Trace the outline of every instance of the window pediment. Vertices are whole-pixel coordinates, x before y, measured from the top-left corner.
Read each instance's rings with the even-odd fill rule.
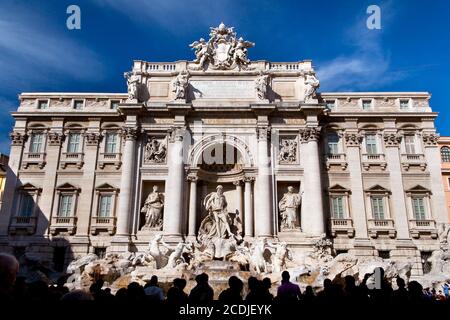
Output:
[[[81,189],[69,183],[65,183],[55,188],[59,191],[73,192],[77,192]]]
[[[95,188],[96,191],[101,192],[117,192],[119,189],[107,183],[103,183]]]
[[[427,194],[427,195],[431,194],[431,191],[428,189],[420,185],[417,185],[405,191],[408,194]]]
[[[331,194],[332,193],[346,193],[350,194],[351,192],[352,191],[338,184],[336,184],[331,187],[328,188],[328,192]]]
[[[18,190],[22,192],[34,193],[39,192],[39,194],[42,190],[42,188],[34,186],[34,185],[30,183],[27,183],[23,185],[19,187],[18,186]]]
[[[385,194],[389,194],[391,193],[390,190],[387,189],[377,184],[365,190],[366,193],[374,193]]]

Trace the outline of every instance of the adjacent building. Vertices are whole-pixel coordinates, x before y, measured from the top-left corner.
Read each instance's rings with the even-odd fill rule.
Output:
[[[441,136],[438,142],[440,150],[441,157],[442,175],[442,181],[445,193],[446,201],[446,209],[448,213],[449,221],[450,219],[450,137]]]

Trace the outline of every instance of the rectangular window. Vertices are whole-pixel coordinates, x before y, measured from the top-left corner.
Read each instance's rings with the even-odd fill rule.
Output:
[[[111,209],[112,199],[112,195],[102,195],[101,197],[100,195],[100,200],[98,216],[101,217],[110,217],[111,215]]]
[[[409,100],[405,99],[401,99],[400,102],[400,109],[408,109],[409,107]]]
[[[367,110],[371,108],[372,106],[372,100],[362,100],[362,106],[363,110]]]
[[[339,152],[338,148],[339,138],[337,134],[329,134],[328,137],[327,142],[328,140],[328,153],[331,154],[338,154]]]
[[[64,270],[66,254],[66,247],[64,246],[62,247],[54,247],[53,258],[53,266],[55,271],[61,272]]]
[[[414,218],[417,220],[424,220],[426,219],[426,215],[424,202],[424,198],[422,197],[417,197],[412,199],[413,203],[413,210]]]
[[[68,147],[67,152],[72,153],[78,153],[79,151],[80,142],[81,138],[81,134],[79,133],[70,133],[69,136],[68,143]]]
[[[38,100],[37,105],[37,109],[48,109],[48,100]]]
[[[110,153],[110,154],[118,152],[117,151],[117,136],[119,136],[115,133],[108,133],[106,134],[105,149],[105,153]]]
[[[42,149],[44,134],[42,133],[33,133],[31,137],[30,146],[30,153],[40,153]]]
[[[374,196],[376,197],[371,197],[372,211],[373,219],[378,220],[383,220],[384,218],[384,204],[383,197],[379,196]]]
[[[34,207],[34,200],[32,196],[28,194],[24,194],[22,200],[22,206],[20,212],[20,216],[24,217],[28,217],[32,216]]]
[[[119,100],[111,100],[110,105],[110,109],[115,110],[119,109],[118,108],[118,106],[120,102]]]
[[[77,110],[81,110],[83,109],[84,101],[82,100],[74,100],[73,109]]]
[[[327,109],[332,110],[334,110],[336,105],[335,104],[335,100],[326,100],[326,105]]]
[[[94,254],[97,255],[98,258],[101,259],[105,258],[106,254],[106,248],[102,247],[95,247],[94,250]]]
[[[403,138],[405,138],[405,150],[407,154],[415,154],[415,139],[414,135],[407,135]]]
[[[378,256],[381,258],[386,259],[390,259],[390,251],[388,250],[378,250]]]
[[[336,196],[332,197],[332,214],[333,218],[339,219],[343,219],[344,217],[344,212],[343,197],[341,196]]]
[[[371,134],[365,136],[366,144],[366,152],[369,154],[377,154],[377,146],[376,135]]]
[[[73,195],[61,195],[60,198],[60,202],[59,207],[58,216],[63,217],[68,217],[72,216],[72,209]]]

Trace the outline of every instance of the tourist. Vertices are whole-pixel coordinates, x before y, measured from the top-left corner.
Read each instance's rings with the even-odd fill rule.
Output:
[[[180,305],[185,304],[187,303],[189,298],[187,294],[184,292],[184,288],[185,288],[187,283],[185,279],[181,278],[175,278],[173,282],[173,286],[168,290],[167,297],[167,301],[169,304]]]
[[[255,304],[259,303],[261,294],[261,284],[259,280],[255,277],[254,278],[253,276],[248,278],[248,292],[245,299],[247,303],[251,304]]]
[[[214,296],[214,292],[212,288],[208,283],[209,279],[208,275],[206,273],[202,273],[202,274],[196,276],[195,280],[197,284],[191,291],[189,297],[189,301],[193,303],[208,303],[213,301]]]
[[[450,287],[448,283],[447,282],[443,284],[445,285],[442,285],[443,292],[446,298],[449,298],[449,289]]]
[[[280,301],[286,302],[297,301],[301,299],[301,291],[298,285],[291,282],[290,281],[290,275],[288,271],[283,271],[282,274],[282,278],[280,287],[278,288],[277,295],[277,299]]]
[[[158,285],[158,279],[156,275],[153,275],[150,280],[150,282],[145,285],[144,288],[145,293],[147,297],[150,301],[160,301],[164,300],[164,295],[163,291]]]
[[[262,280],[261,286],[262,288],[261,289],[260,304],[270,304],[273,300],[273,296],[270,292],[271,286],[272,286],[272,282],[270,278],[266,277]]]
[[[238,304],[242,302],[242,298],[241,293],[244,285],[242,281],[237,277],[235,276],[231,276],[228,281],[229,287],[223,291],[222,292],[219,296],[219,301],[225,304]]]
[[[144,289],[139,283],[135,282],[131,282],[127,287],[127,296],[129,301],[134,302],[141,302],[145,300],[146,295]]]
[[[314,303],[316,300],[316,296],[312,287],[313,286],[307,286],[304,293],[302,297],[302,299],[305,304]]]
[[[4,302],[10,300],[12,296],[13,287],[16,280],[16,276],[19,270],[19,264],[17,260],[14,256],[4,253],[0,253],[0,299]]]
[[[61,301],[69,302],[80,301],[93,301],[94,299],[93,295],[89,292],[82,290],[74,290],[72,291],[67,293],[62,296]]]
[[[402,278],[398,277],[397,276],[396,282],[398,289],[393,291],[392,296],[392,301],[395,303],[400,303],[402,304],[407,302],[408,300],[408,291],[407,291],[405,282]]]

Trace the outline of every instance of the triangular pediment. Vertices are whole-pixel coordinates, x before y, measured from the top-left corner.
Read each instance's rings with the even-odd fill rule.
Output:
[[[387,189],[378,184],[375,185],[365,190],[367,192],[378,192],[389,193],[391,192]]]
[[[417,185],[405,191],[408,193],[430,193],[432,192],[428,189],[420,185]]]
[[[78,188],[69,183],[65,183],[57,187],[58,190],[77,190]]]
[[[332,186],[327,189],[331,192],[350,192],[350,190],[338,184],[336,184]]]
[[[104,183],[96,187],[96,190],[107,190],[111,191],[113,190],[117,190],[117,188],[107,183]]]
[[[40,190],[40,188],[30,183],[26,183],[18,188],[21,190]]]

